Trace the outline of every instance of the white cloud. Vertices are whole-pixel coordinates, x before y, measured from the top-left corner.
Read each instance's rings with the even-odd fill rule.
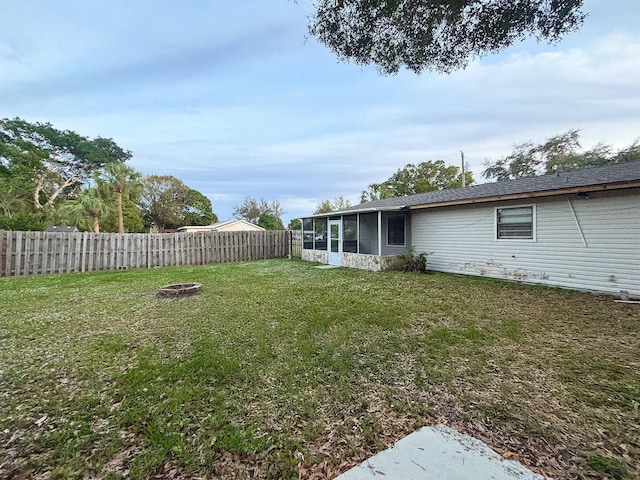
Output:
[[[264,0],[258,4],[245,0],[224,4],[213,1],[190,2],[176,7],[174,2],[68,2],[65,9],[32,0],[13,2],[3,13],[4,21],[0,36],[0,116],[43,121],[90,136],[107,136],[135,153],[131,165],[147,174],[173,174],[210,197],[220,218],[230,217],[233,206],[242,202],[245,196],[281,200],[288,217],[309,214],[321,200],[342,195],[356,202],[368,184],[382,181],[407,163],[439,159],[458,166],[462,149],[478,180],[484,160],[505,156],[517,142],[542,140],[572,128],[580,128],[585,147],[603,141],[617,148],[629,145],[639,134],[640,110],[640,38],[634,29],[640,3],[620,0],[615,7],[587,0],[586,7],[591,14],[584,28],[555,47],[525,41],[502,54],[474,62],[466,70],[448,75],[402,73],[393,77],[380,77],[375,70],[337,62],[330,51],[311,40],[305,42],[306,15],[312,4]]]

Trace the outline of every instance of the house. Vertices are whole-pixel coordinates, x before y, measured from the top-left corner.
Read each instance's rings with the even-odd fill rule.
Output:
[[[212,232],[210,231],[219,232],[244,231],[265,231],[265,229],[259,226],[244,220],[234,219],[218,222],[210,225],[202,226],[184,226],[177,229],[178,232]]]
[[[338,211],[303,218],[303,259],[333,265],[372,270],[390,269],[398,255],[414,252],[428,252],[428,268],[436,271],[501,278],[583,290],[617,293],[622,289],[640,295],[640,161],[600,167],[432,192],[365,203]]]
[[[45,231],[47,232],[68,233],[75,233],[79,232],[78,228],[74,226],[57,226],[53,225],[55,226],[48,226]]]

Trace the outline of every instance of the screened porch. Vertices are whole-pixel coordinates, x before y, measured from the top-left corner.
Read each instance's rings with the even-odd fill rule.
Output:
[[[372,270],[384,270],[391,259],[410,251],[410,218],[408,212],[393,210],[395,211],[381,211],[319,215],[302,219],[303,227],[303,242],[302,259],[331,265]]]

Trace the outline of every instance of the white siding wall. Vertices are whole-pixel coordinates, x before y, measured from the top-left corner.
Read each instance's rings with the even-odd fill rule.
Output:
[[[512,202],[498,202],[486,205],[435,208],[412,212],[413,245],[417,252],[429,251],[428,268],[439,271],[511,279],[578,289],[616,293],[623,289],[640,295],[640,189],[622,193],[608,192],[589,194],[589,198],[583,199],[575,196]],[[495,240],[495,207],[506,207],[520,205],[536,205],[536,241],[524,240]],[[587,244],[585,247],[567,198],[570,198]]]

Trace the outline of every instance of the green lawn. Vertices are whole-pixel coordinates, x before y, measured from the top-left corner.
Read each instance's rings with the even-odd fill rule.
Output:
[[[617,304],[608,297],[468,277],[316,269],[311,263],[276,260],[211,266],[0,279],[0,478],[310,478],[330,478],[423,425],[442,422],[486,441],[500,453],[556,478],[636,478],[640,473],[640,306]],[[156,290],[167,283],[202,282],[202,294],[179,301],[155,298]]]

